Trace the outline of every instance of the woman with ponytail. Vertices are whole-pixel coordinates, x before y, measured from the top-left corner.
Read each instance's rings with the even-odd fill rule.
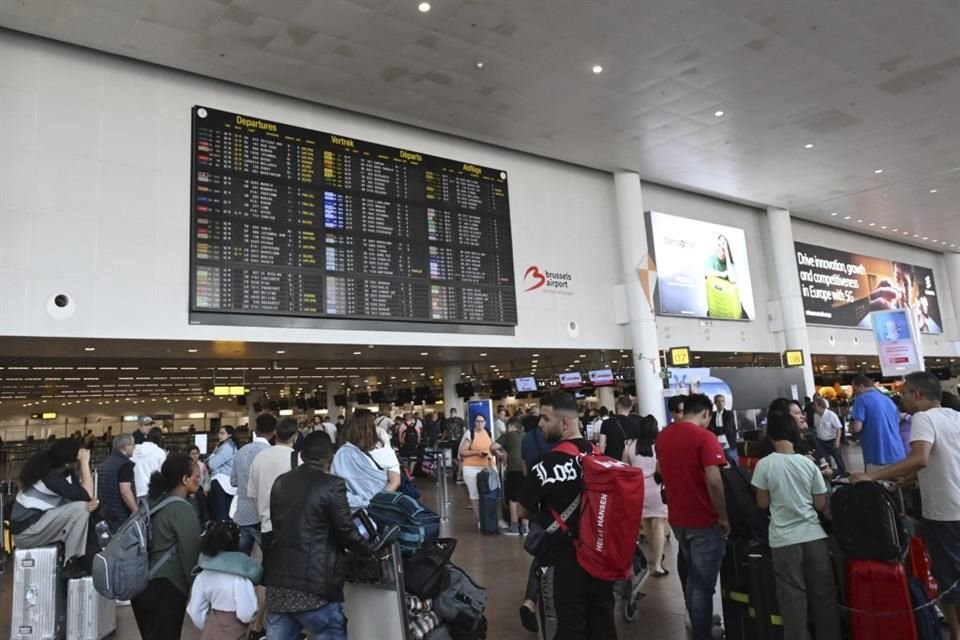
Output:
[[[187,499],[200,488],[200,467],[185,453],[173,453],[167,457],[160,470],[151,475],[147,499],[151,509],[149,552],[150,567],[156,571],[145,590],[131,601],[138,628],[143,640],[176,640],[180,638],[193,574],[200,552],[200,528],[193,508]],[[174,498],[159,510],[154,510],[159,503],[168,498]],[[173,554],[160,564],[168,549],[174,549]]]

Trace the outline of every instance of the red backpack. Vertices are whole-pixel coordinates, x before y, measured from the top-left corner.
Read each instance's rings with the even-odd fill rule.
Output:
[[[625,580],[631,575],[636,544],[641,524],[644,495],[644,478],[641,470],[601,454],[595,445],[591,453],[583,454],[573,442],[563,441],[553,451],[576,457],[580,462],[583,474],[581,495],[560,515],[551,509],[555,524],[566,533],[570,533],[566,521],[579,508],[579,533],[574,545],[578,562],[585,571],[597,579],[607,581]]]

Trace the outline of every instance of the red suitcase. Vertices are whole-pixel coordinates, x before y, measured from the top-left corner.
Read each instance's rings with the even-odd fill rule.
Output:
[[[910,571],[910,575],[918,580],[926,592],[929,599],[934,600],[937,598],[939,591],[937,583],[932,574],[931,567],[931,561],[924,540],[919,536],[915,536],[910,539],[907,561]]]
[[[850,640],[876,640],[880,638],[892,640],[918,640],[905,570],[902,564],[871,560],[849,559],[846,566],[846,583],[847,605],[850,609]]]

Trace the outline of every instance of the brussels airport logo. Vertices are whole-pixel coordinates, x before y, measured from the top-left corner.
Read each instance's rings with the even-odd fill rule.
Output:
[[[525,271],[523,277],[523,282],[525,286],[524,292],[528,292],[536,290],[542,290],[545,292],[572,294],[571,287],[573,279],[571,274],[567,272],[552,271],[544,269],[542,272],[538,265],[531,265]]]

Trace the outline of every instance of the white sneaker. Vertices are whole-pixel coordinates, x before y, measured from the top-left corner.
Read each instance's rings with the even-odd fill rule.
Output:
[[[498,525],[499,529],[509,529],[511,525],[509,523],[502,519],[498,520]]]

